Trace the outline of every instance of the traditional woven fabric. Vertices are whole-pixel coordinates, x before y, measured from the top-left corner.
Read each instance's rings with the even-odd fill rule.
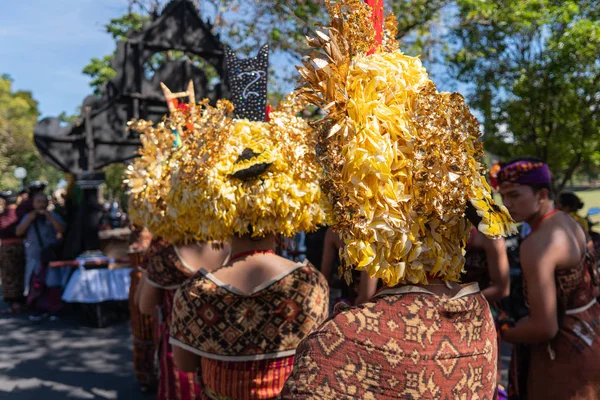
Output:
[[[486,250],[472,246],[477,230],[473,229],[469,243],[466,247],[464,273],[461,280],[464,284],[468,283],[477,282],[481,291],[487,288],[491,285],[491,281],[487,259]],[[497,345],[500,350],[502,343],[502,339],[500,333],[501,323],[497,318],[503,311],[503,305],[501,301],[496,301],[489,305],[494,319],[497,335]],[[498,371],[499,373],[502,366],[500,360],[497,360]]]
[[[274,399],[278,396],[286,381],[293,369],[294,357],[290,356],[285,358],[238,362],[213,360],[203,357],[201,367],[204,389],[201,393],[200,399],[211,400],[227,400]]]
[[[156,253],[160,252],[162,249],[172,246],[169,242],[159,237],[154,237],[150,243],[150,244],[144,253],[142,258],[140,267],[147,271],[149,263]]]
[[[155,249],[146,258],[146,262],[147,280],[153,285],[165,289],[177,289],[181,284],[192,276],[194,272],[187,268],[180,259],[173,245],[161,245]]]
[[[529,346],[529,364],[526,382],[528,399],[559,399],[563,400],[582,399],[600,399],[600,306],[596,301],[596,288],[593,283],[592,272],[596,262],[587,256],[577,267],[561,270],[557,270],[555,274],[557,293],[559,332],[550,342],[542,343]],[[524,291],[527,298],[527,287],[524,281]]]
[[[177,292],[172,313],[171,343],[202,356],[202,367],[198,372],[204,395],[214,399],[269,399],[277,395],[291,371],[291,360],[299,343],[328,316],[328,288],[326,280],[313,266],[304,263],[256,288],[251,294],[243,294],[233,287],[220,282],[211,274],[201,270],[196,277],[183,284]]]
[[[5,301],[19,300],[23,298],[25,266],[25,255],[23,243],[14,243],[10,244],[2,244],[0,247],[0,270],[2,286],[2,291]]]
[[[358,307],[348,307],[328,320],[298,346],[293,374],[286,383],[279,399],[336,399],[493,399],[496,385],[496,334],[488,304],[475,285],[468,285],[450,299],[441,299],[422,288],[406,286],[384,290],[370,301]]]
[[[216,359],[236,361],[285,357],[293,354],[299,342],[323,321],[327,317],[328,290],[327,283],[321,274],[311,266],[299,264],[293,271],[248,296],[243,295],[231,287],[220,285],[218,280],[208,273],[201,273],[194,279],[187,282],[178,290],[174,300],[173,319],[171,330],[172,342],[181,343],[191,348],[200,355]]]
[[[194,375],[180,370],[175,364],[171,346],[169,342],[170,337],[169,333],[174,290],[193,275],[192,271],[185,267],[177,254],[174,246],[159,238],[158,238],[153,240],[144,257],[143,265],[147,275],[147,279],[149,283],[162,289],[161,321],[158,327],[158,398],[168,400],[183,400],[194,399],[200,388],[196,385]]]
[[[164,290],[163,297],[162,311],[163,315],[162,322],[159,327],[159,349],[158,353],[159,371],[159,377],[157,398],[163,400],[191,400],[195,399],[199,391],[199,386],[195,383],[195,373],[187,373],[179,369],[175,363],[173,357],[172,348],[169,342],[170,337],[169,333],[172,307],[174,294],[174,290]]]

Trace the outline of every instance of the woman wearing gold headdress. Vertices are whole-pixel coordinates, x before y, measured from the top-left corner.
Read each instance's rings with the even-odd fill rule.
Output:
[[[493,202],[478,159],[482,154],[478,124],[459,94],[438,93],[418,58],[405,56],[397,49],[393,21],[383,33],[383,44],[376,46],[374,29],[370,21],[371,10],[360,0],[344,0],[329,6],[331,25],[308,42],[315,49],[300,71],[304,80],[299,92],[315,105],[328,109],[328,114],[320,123],[319,161],[326,167],[323,186],[334,208],[334,225],[345,245],[342,256],[346,276],[355,267],[383,280],[387,286],[363,305],[340,310],[299,345],[293,372],[280,397],[284,399],[493,398],[496,386],[496,333],[488,304],[475,283],[464,285],[458,284],[464,264],[464,250],[471,228],[465,213],[477,224],[480,232],[491,237],[501,236],[514,229],[507,211]]]
[[[229,245],[215,247],[209,243],[195,243],[185,246],[171,245],[165,242],[155,244],[156,248],[148,255],[145,267],[145,278],[141,286],[139,306],[141,311],[147,315],[158,316],[158,382],[157,399],[182,400],[191,400],[196,398],[200,388],[195,382],[195,375],[182,370],[175,365],[169,332],[172,319],[173,299],[177,289],[193,276],[202,267],[218,265],[222,265],[229,255]]]
[[[181,145],[181,138],[185,130],[172,118],[187,114],[190,108],[187,104],[179,104],[177,98],[186,95],[194,102],[193,88],[190,83],[186,92],[173,94],[163,85],[171,114],[169,119],[154,126],[146,121],[133,121],[131,127],[141,133],[142,145],[138,157],[129,169],[127,182],[131,192],[131,209],[134,222],[146,227],[157,236],[144,256],[144,275],[137,289],[139,309],[146,315],[158,317],[158,399],[183,400],[196,398],[199,388],[195,383],[195,374],[184,372],[175,365],[169,338],[173,300],[176,289],[195,274],[203,266],[222,265],[229,254],[228,245],[205,243],[197,243],[183,244],[185,237],[179,234],[174,218],[170,218],[164,199],[171,187],[171,175],[177,171],[176,161]],[[167,235],[171,241],[166,240],[159,235]]]
[[[302,230],[309,231],[326,222],[318,180],[319,171],[315,164],[314,140],[306,121],[295,116],[303,106],[293,99],[286,101],[264,121],[266,101],[266,49],[262,48],[259,58],[239,60],[228,51],[228,65],[235,104],[235,118],[230,115],[234,108],[231,102],[223,100],[213,107],[204,102],[191,106],[188,111],[176,110],[169,118],[183,128],[182,145],[173,160],[169,192],[163,199],[170,218],[176,221],[171,232],[166,229],[160,235],[171,242],[182,237],[185,242],[216,240],[229,242],[232,254],[228,262],[203,266],[194,277],[179,287],[173,301],[170,332],[175,360],[183,370],[197,373],[201,399],[271,399],[277,396],[292,369],[295,350],[300,341],[327,317],[328,284],[319,272],[308,263],[294,263],[275,254],[278,234],[289,237]]]

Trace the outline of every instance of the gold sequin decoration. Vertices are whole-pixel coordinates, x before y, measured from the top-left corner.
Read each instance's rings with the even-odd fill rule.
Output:
[[[231,235],[242,235],[250,233],[255,237],[271,234],[290,236],[300,231],[310,231],[327,222],[328,203],[319,186],[320,167],[315,158],[316,135],[304,119],[296,116],[306,105],[294,97],[288,97],[277,109],[271,112],[269,123],[232,118],[233,105],[228,100],[220,100],[214,108],[206,102],[190,106],[189,111],[174,110],[169,119],[174,126],[185,127],[181,147],[171,150],[167,171],[161,174],[160,202],[148,202],[156,207],[142,207],[138,213],[146,223],[159,219],[165,221],[160,227],[152,226],[161,232],[160,236],[170,241],[184,242],[228,239]],[[233,174],[257,164],[269,164],[269,168],[259,176],[245,180],[236,179]],[[169,134],[160,130],[161,124],[154,128],[147,123],[146,134]],[[146,204],[149,191],[143,189],[136,204]],[[152,149],[142,149],[140,155],[153,157],[160,154]],[[245,149],[250,149],[254,157],[239,160]],[[129,184],[133,193],[139,185],[130,175]],[[142,167],[151,161],[141,161],[131,169]],[[160,217],[148,214],[160,210]],[[166,165],[157,159],[151,163]],[[142,182],[147,173],[138,178]]]
[[[313,50],[298,69],[302,77],[298,92],[303,98],[327,111],[327,115],[314,124],[319,133],[318,159],[323,167],[322,187],[333,206],[334,227],[341,235],[346,247],[341,253],[343,262],[342,275],[349,277],[351,268],[367,271],[391,286],[401,283],[427,283],[428,276],[436,276],[448,281],[457,281],[464,265],[464,250],[471,226],[464,216],[468,201],[474,206],[482,220],[477,229],[491,237],[498,237],[516,231],[506,209],[494,203],[484,176],[479,126],[460,94],[438,93],[418,58],[407,56],[397,49],[393,16],[386,19],[383,43],[374,54],[367,56],[372,38],[368,7],[362,1],[344,0],[327,4],[332,22],[307,41]]]

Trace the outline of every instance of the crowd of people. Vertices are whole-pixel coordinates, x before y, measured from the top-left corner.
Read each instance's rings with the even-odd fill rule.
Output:
[[[37,321],[47,317],[54,321],[57,317],[57,313],[62,309],[61,295],[73,271],[72,267],[48,267],[50,262],[63,260],[61,250],[64,246],[66,231],[74,217],[72,211],[66,203],[67,190],[63,188],[56,189],[51,195],[47,195],[48,182],[32,181],[25,190],[6,190],[0,192],[0,269],[3,297],[8,308],[2,311],[5,314],[13,314],[28,313],[31,320]],[[101,220],[113,225],[123,225],[122,214],[109,208]],[[103,229],[102,225],[97,229]]]
[[[26,303],[31,304],[41,295],[41,287],[48,287],[47,299],[51,304],[47,304],[48,311],[55,312],[57,303],[60,303],[60,289],[66,284],[65,279],[68,272],[62,269],[46,270],[46,259],[65,231],[65,223],[63,218],[58,212],[52,211],[55,207],[50,207],[49,198],[44,192],[47,182],[33,181],[29,186],[29,190],[23,190],[19,192],[7,190],[0,193],[0,197],[4,203],[3,209],[0,215],[0,269],[2,276],[2,289],[4,300],[9,306],[3,313],[13,314],[22,312]]]
[[[140,238],[134,245],[138,268],[132,274],[132,313],[136,375],[146,390],[156,386],[158,399],[252,400],[259,399],[592,399],[600,399],[600,317],[598,268],[590,225],[576,213],[584,206],[574,193],[561,193],[555,205],[550,167],[536,158],[520,157],[495,165],[486,177],[479,126],[460,94],[439,93],[419,60],[399,52],[392,18],[380,27],[363,1],[345,0],[328,5],[331,22],[307,42],[313,50],[300,67],[300,87],[273,110],[266,109],[268,47],[263,47],[257,57],[240,60],[230,49],[225,50],[233,100],[195,103],[193,88],[176,94],[163,86],[170,113],[159,123],[134,120],[130,125],[141,134],[141,148],[124,181],[130,187],[130,216]],[[19,214],[16,196],[9,194],[0,221],[2,283],[5,298],[16,308],[36,283],[30,279],[44,263],[44,246],[64,230],[59,215],[47,211],[47,198],[31,193],[31,208]],[[327,111],[324,117],[311,125],[298,114],[308,103]],[[501,384],[501,349],[512,348],[507,388]],[[15,279],[16,264],[25,258],[26,272]],[[61,277],[47,275],[46,284],[51,288]],[[502,205],[495,203],[493,190],[502,198]],[[518,254],[506,244],[518,242]]]

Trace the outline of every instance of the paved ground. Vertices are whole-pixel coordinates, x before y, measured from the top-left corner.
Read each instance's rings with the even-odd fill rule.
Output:
[[[63,399],[154,399],[155,395],[140,392],[133,373],[130,329],[128,321],[100,329],[86,326],[74,316],[66,317],[54,322],[47,320],[36,323],[30,322],[26,316],[13,317],[1,315],[0,320],[0,399],[13,400],[42,399],[46,400]],[[0,309],[6,307],[0,301]]]

